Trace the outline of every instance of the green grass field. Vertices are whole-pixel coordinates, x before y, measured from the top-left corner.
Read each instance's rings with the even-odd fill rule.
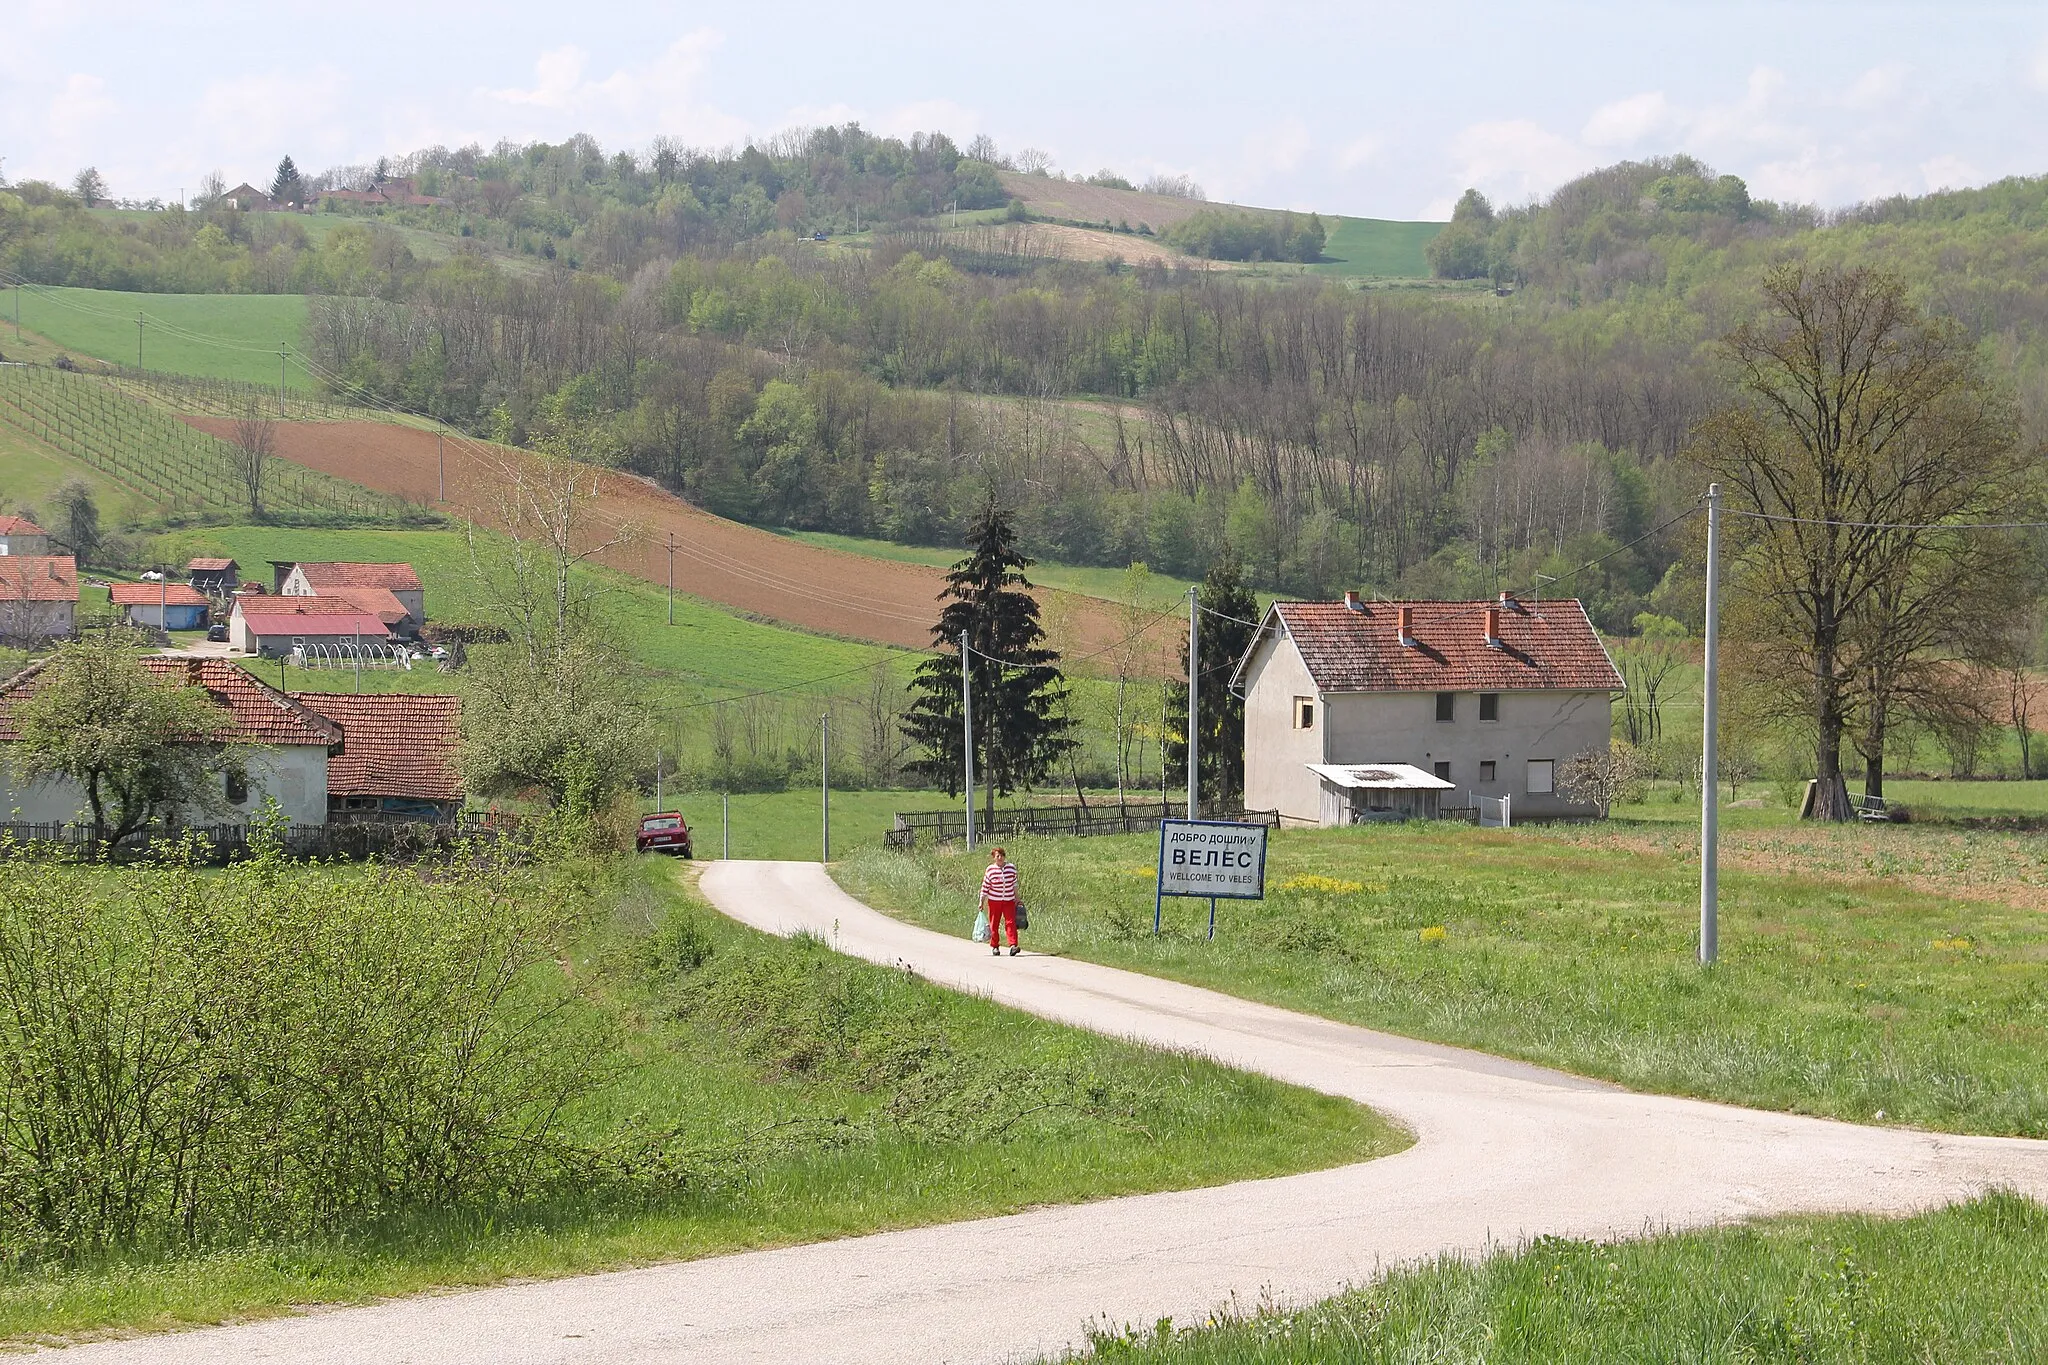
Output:
[[[579,1273],[837,1237],[1156,1189],[1194,1187],[1369,1159],[1405,1147],[1408,1139],[1369,1110],[1185,1056],[1158,1053],[1039,1020],[834,954],[817,941],[784,942],[746,930],[707,909],[684,868],[647,859],[613,880],[583,940],[564,956],[614,1053],[608,1079],[568,1114],[571,1136],[599,1146],[662,1132],[669,1164],[648,1174],[443,1212],[397,1212],[287,1244],[227,1245],[195,1254],[111,1254],[84,1264],[0,1271],[0,1343],[164,1329],[448,1287]]]
[[[276,387],[280,375],[278,352],[280,342],[294,352],[299,351],[307,314],[306,298],[296,295],[185,295],[42,287],[19,291],[21,325],[70,351],[126,366],[137,365],[138,313],[143,314],[141,368]],[[285,379],[289,387],[309,389],[314,385],[301,366],[287,365]],[[14,298],[6,298],[7,318],[11,324]]]
[[[2048,1209],[2015,1195],[1996,1194],[1914,1218],[1800,1217],[1629,1242],[1595,1243],[1546,1238],[1472,1262],[1450,1258],[1397,1271],[1369,1287],[1301,1311],[1247,1307],[1197,1327],[1110,1325],[1094,1334],[1092,1360],[1187,1365],[1408,1365],[1412,1362],[1783,1362],[1801,1365],[1918,1365],[1922,1362],[2021,1362],[2048,1359]]]
[[[1020,840],[1014,850],[1033,909],[1033,945],[1393,1032],[1479,1048],[1645,1089],[1845,1119],[1999,1134],[2048,1135],[2048,1073],[2039,1064],[2048,1029],[2048,860],[2032,839],[1909,826],[1733,830],[1723,842],[1719,966],[1696,966],[1697,878],[1694,835],[1684,825],[1614,823],[1498,831],[1439,824],[1280,832],[1272,838],[1264,902],[1222,903],[1216,941],[1204,941],[1205,902],[1168,900],[1164,936],[1151,936],[1156,836]],[[861,899],[947,933],[965,934],[980,861],[959,856],[858,851],[834,872]]]
[[[812,544],[882,559],[949,568],[964,557],[965,550],[942,547],[912,546],[884,540],[826,532],[783,530],[780,534]],[[1120,599],[1127,571],[1114,568],[1037,562],[1025,572],[1033,584],[1111,601]],[[1190,581],[1154,572],[1145,604],[1161,611],[1183,606]]]
[[[1430,272],[1423,250],[1445,225],[1434,222],[1415,222],[1341,217],[1327,235],[1323,261],[1308,268],[1312,274],[1362,278],[1378,277],[1402,279],[1427,278]]]
[[[156,504],[108,473],[56,453],[41,442],[0,421],[0,507],[31,507],[44,516],[51,493],[74,478],[91,488],[104,525],[109,527],[156,515]]]

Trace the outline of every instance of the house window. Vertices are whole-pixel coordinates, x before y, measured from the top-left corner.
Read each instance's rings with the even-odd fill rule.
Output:
[[[1479,720],[1483,722],[1497,722],[1499,718],[1499,693],[1480,693],[1479,698]]]
[[[1448,782],[1451,778],[1451,762],[1443,760],[1433,762],[1434,777]]]
[[[1441,723],[1453,722],[1454,717],[1454,706],[1455,692],[1439,692],[1435,694],[1436,700],[1436,720]]]
[[[1492,760],[1482,760],[1479,765],[1480,771],[1480,782],[1489,784],[1496,781],[1496,762]]]
[[[1314,720],[1314,702],[1312,697],[1297,696],[1293,700],[1293,728],[1297,730],[1309,730],[1313,728]]]
[[[1554,760],[1530,760],[1527,764],[1526,792],[1532,795],[1554,793]]]
[[[239,805],[245,803],[248,799],[249,793],[246,775],[238,770],[230,769],[225,774],[224,790],[227,801],[232,804]]]

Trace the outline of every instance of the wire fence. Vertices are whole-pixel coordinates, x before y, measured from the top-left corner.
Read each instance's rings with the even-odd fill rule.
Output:
[[[1025,835],[1062,835],[1085,836],[1154,832],[1162,820],[1179,818],[1185,814],[1186,805],[1167,802],[1136,803],[1116,802],[999,809],[988,815],[977,812],[974,825],[978,836],[992,838]],[[965,839],[967,818],[964,810],[899,812],[885,837],[886,847],[901,850]],[[1211,809],[1202,811],[1202,818],[1281,827],[1278,810]]]

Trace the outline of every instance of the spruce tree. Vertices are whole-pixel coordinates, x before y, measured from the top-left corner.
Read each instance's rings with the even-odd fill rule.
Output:
[[[1048,647],[1024,570],[1032,562],[1019,551],[1011,515],[991,495],[968,532],[969,556],[952,567],[942,599],[947,601],[931,633],[940,652],[921,664],[910,685],[914,698],[901,725],[922,752],[910,767],[959,795],[961,785],[963,738],[959,642],[965,631],[970,649],[976,776],[983,784],[990,812],[997,794],[1007,795],[1044,777],[1077,742],[1067,733],[1074,723],[1063,704],[1067,690],[1057,652]]]
[[[305,196],[303,179],[292,158],[288,154],[280,160],[270,192],[270,198],[278,203],[296,205],[302,204]]]
[[[1231,676],[1256,633],[1260,612],[1255,594],[1242,583],[1242,569],[1234,555],[1226,551],[1210,568],[1198,590],[1198,602],[1204,610],[1199,631],[1200,712],[1198,721],[1200,802],[1209,809],[1236,808],[1242,801],[1244,782],[1244,699],[1228,690]],[[1187,648],[1184,634],[1179,653],[1181,680],[1167,687],[1166,708],[1168,729],[1163,745],[1168,781],[1184,786],[1186,780]]]

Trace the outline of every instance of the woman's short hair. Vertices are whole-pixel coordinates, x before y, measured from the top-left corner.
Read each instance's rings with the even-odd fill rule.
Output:
[[[1000,846],[996,846],[991,849],[991,856],[1006,856],[1005,850]]]

